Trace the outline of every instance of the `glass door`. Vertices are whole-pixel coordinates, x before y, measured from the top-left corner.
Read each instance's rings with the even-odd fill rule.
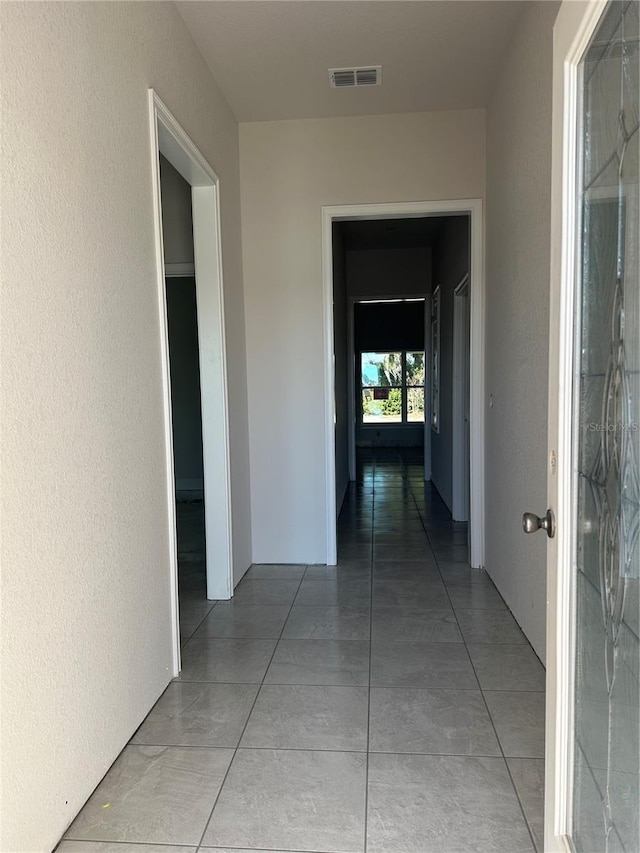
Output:
[[[640,849],[639,813],[640,729],[640,636],[638,591],[640,563],[640,294],[638,187],[639,151],[638,111],[639,101],[638,1],[615,0],[607,6],[585,52],[577,73],[578,145],[576,230],[577,237],[572,437],[573,453],[572,515],[573,666],[573,750],[567,779],[572,791],[568,816],[571,839],[577,853],[637,853]]]

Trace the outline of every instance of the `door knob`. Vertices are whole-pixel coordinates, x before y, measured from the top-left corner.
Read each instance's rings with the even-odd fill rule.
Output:
[[[530,512],[523,513],[523,528],[525,533],[533,533],[543,528],[546,531],[549,538],[555,537],[555,517],[552,510],[548,508],[546,515],[541,518],[535,514]]]

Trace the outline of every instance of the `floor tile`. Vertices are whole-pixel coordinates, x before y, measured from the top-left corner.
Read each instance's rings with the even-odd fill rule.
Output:
[[[318,580],[336,580],[340,579],[361,580],[369,580],[371,577],[371,565],[369,560],[360,560],[341,563],[336,566],[308,566],[305,576],[305,581]]]
[[[241,741],[241,747],[256,748],[367,751],[368,688],[364,687],[338,687],[295,685],[265,685],[261,689]]]
[[[462,564],[463,565],[468,565],[468,550],[466,544],[447,544],[434,542],[432,546],[437,559],[442,559],[449,562]]]
[[[405,545],[401,546],[382,544],[374,545],[373,555],[374,561],[384,561],[395,560],[408,562],[429,560],[431,553],[428,543],[425,536],[424,545]]]
[[[434,517],[430,509],[425,507],[424,514],[426,517],[426,526],[431,544],[435,547],[441,545],[460,545],[467,546],[467,541],[468,533],[467,529],[452,529],[447,521],[439,521],[436,525]]]
[[[306,570],[306,565],[290,564],[253,564],[244,576],[246,580],[301,580]]]
[[[426,609],[441,609],[450,607],[449,599],[444,586],[440,580],[432,581],[379,581],[374,578],[373,589],[373,607],[384,606],[409,606],[422,607]]]
[[[368,640],[370,635],[370,608],[335,607],[321,606],[300,606],[294,605],[284,629],[283,638],[290,639],[327,639]]]
[[[206,616],[216,605],[216,601],[210,601],[205,598],[198,600],[190,600],[187,596],[183,595],[179,597],[179,617],[181,634],[184,636],[190,636],[198,627]]]
[[[468,649],[482,690],[545,691],[545,669],[529,645],[469,644]]]
[[[362,559],[363,547],[361,544],[352,542],[340,545],[338,549],[338,560],[342,561],[358,559]]]
[[[300,851],[322,851],[326,853],[362,853],[364,846],[364,825],[366,770],[366,756],[362,754],[314,751],[241,750],[236,754],[203,841],[205,845]]]
[[[499,756],[501,752],[481,692],[477,690],[439,690],[396,688],[378,688],[371,690],[370,732],[370,750],[374,752],[447,754],[456,755],[480,755]]]
[[[377,521],[373,529],[376,535],[381,534],[418,534],[423,531],[422,525],[419,520],[409,521],[398,519],[393,520],[389,519],[384,521]],[[387,551],[388,556],[378,555],[378,559],[392,559],[397,556],[395,551],[391,552]],[[429,550],[428,556],[430,559],[431,553]]]
[[[206,601],[203,503],[183,508],[178,534],[183,673],[167,689],[101,785],[82,814],[90,829],[64,842],[60,853],[195,853],[203,831],[210,853],[364,853],[367,734],[370,740],[369,853],[531,853],[530,836],[502,755],[542,755],[544,672],[488,576],[468,567],[467,525],[453,523],[442,501],[425,479],[420,456],[377,450],[358,455],[358,483],[350,485],[338,524],[339,566],[253,564],[230,602]],[[539,758],[507,757],[533,837],[541,838],[543,761]],[[210,824],[206,825],[232,754],[242,736]],[[487,699],[482,694],[462,636],[469,645]],[[371,665],[373,688],[369,694],[370,632],[373,637]]]
[[[441,583],[441,579],[440,574],[435,564],[428,561],[420,562],[411,562],[405,563],[401,561],[375,561],[373,568],[373,575],[374,581],[397,582],[417,581],[421,580],[434,583]]]
[[[524,758],[544,758],[545,750],[545,693],[497,692],[485,691],[485,698],[505,756]]]
[[[233,599],[234,603],[239,604],[284,605],[291,605],[299,587],[299,580],[257,580],[247,579],[242,581],[236,589]]]
[[[303,580],[295,600],[295,605],[314,605],[337,606],[341,605],[356,606],[369,606],[371,599],[371,584],[369,579],[353,579],[342,578],[334,580]]]
[[[369,645],[368,641],[346,640],[305,640],[283,639],[278,644],[271,664],[265,678],[265,683],[288,684],[367,686],[369,679]]]
[[[391,755],[371,754],[369,766],[368,825],[367,853],[524,853],[531,853],[533,846],[503,758]]]
[[[416,548],[427,549],[427,558],[435,563],[435,559],[431,555],[427,539],[421,524],[419,528],[407,533],[395,533],[374,531],[373,541],[375,546],[380,545],[396,546],[397,547],[407,546],[411,548]]]
[[[448,590],[452,606],[457,609],[507,610],[506,605],[502,598],[493,585],[475,584],[470,584],[466,587],[460,586],[449,586]]]
[[[153,708],[132,739],[132,743],[160,745],[236,747],[258,692],[258,685],[173,682]]]
[[[527,640],[509,610],[476,610],[456,609],[456,616],[465,641],[469,643],[512,644],[527,644]]]
[[[231,602],[220,602],[214,609],[202,622],[193,638],[279,638],[290,610],[290,605],[259,605],[239,604]]]
[[[530,759],[508,758],[507,763],[537,849],[538,853],[543,853],[544,849],[544,775],[545,761],[538,759]]]
[[[67,832],[65,837],[91,840],[143,842],[161,844],[198,844],[232,758],[234,751],[225,749],[202,749],[171,747],[127,746],[113,765]]]
[[[483,570],[472,568],[466,565],[439,560],[438,567],[445,584],[447,587],[460,586],[465,587],[471,584],[480,584],[494,586],[487,572]]]
[[[465,647],[461,644],[429,643],[374,643],[372,649],[372,658],[371,681],[372,686],[401,687],[416,687],[420,688],[435,687],[458,689],[476,689],[478,684]]]
[[[98,842],[70,840],[65,840],[55,849],[55,853],[194,853],[196,846],[153,845],[135,843],[109,842]]]
[[[436,609],[432,610],[419,607],[374,607],[372,617],[372,636],[375,642],[462,642],[462,637],[458,628],[454,613],[451,608]]]
[[[268,667],[276,645],[276,640],[234,639],[198,639],[192,638],[184,648],[182,656],[182,669],[178,679],[182,681],[200,681],[240,683],[260,683]]]

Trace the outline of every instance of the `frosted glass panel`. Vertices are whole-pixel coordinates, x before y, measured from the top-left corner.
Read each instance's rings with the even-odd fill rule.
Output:
[[[576,492],[575,542],[576,599],[575,732],[572,840],[578,853],[640,852],[638,816],[640,812],[640,661],[638,588],[640,563],[640,297],[638,187],[639,146],[638,117],[638,2],[612,2],[608,7],[582,63],[580,209],[581,213],[580,278],[576,311],[577,373],[576,380]]]

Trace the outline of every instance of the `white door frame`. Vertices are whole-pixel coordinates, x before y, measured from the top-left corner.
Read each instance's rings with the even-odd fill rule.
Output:
[[[148,100],[150,123],[153,198],[155,213],[155,233],[163,395],[170,584],[172,605],[172,628],[174,677],[180,671],[180,646],[175,488],[169,352],[159,154],[165,157],[191,186],[200,369],[207,582],[207,598],[212,599],[229,599],[233,593],[231,499],[227,380],[219,196],[219,180],[214,171],[153,89],[149,89]]]
[[[452,424],[453,429],[452,444],[452,516],[454,521],[467,521],[469,516],[469,449],[468,442],[470,435],[467,417],[470,389],[469,378],[470,361],[469,342],[467,333],[469,329],[469,277],[467,273],[454,290],[453,327],[453,379]]]
[[[545,853],[571,853],[573,770],[574,724],[575,596],[572,566],[574,561],[573,524],[573,447],[572,443],[574,356],[574,312],[577,265],[577,213],[579,65],[608,1],[592,0],[586,4],[564,1],[554,24],[550,300],[548,495],[548,505],[556,513],[557,529],[555,538],[548,540],[547,563],[547,637],[545,788]]]
[[[470,269],[471,315],[470,439],[471,475],[470,559],[473,566],[484,568],[484,421],[485,273],[483,209],[483,199],[456,200],[328,206],[322,207],[322,254],[324,321],[324,364],[326,496],[325,501],[326,519],[327,565],[335,565],[337,561],[335,442],[335,401],[333,303],[332,226],[333,221],[417,218],[451,215],[470,215],[471,248]]]

